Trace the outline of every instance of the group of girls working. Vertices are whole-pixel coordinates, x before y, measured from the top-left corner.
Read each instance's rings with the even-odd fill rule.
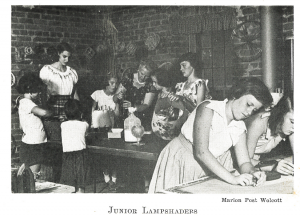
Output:
[[[141,61],[137,72],[122,76],[121,80],[113,73],[109,74],[107,79],[108,85],[102,90],[95,91],[91,96],[93,100],[92,112],[98,107],[106,106],[112,109],[117,118],[120,114],[120,105],[125,96],[140,117],[143,125],[149,125],[156,136],[162,140],[171,141],[162,149],[153,173],[148,193],[153,193],[209,175],[214,174],[227,183],[241,185],[253,185],[253,177],[257,178],[257,186],[261,185],[266,179],[265,173],[255,168],[259,161],[259,155],[268,152],[277,146],[280,141],[288,137],[293,148],[293,95],[285,95],[271,110],[264,110],[270,107],[273,101],[271,94],[263,82],[256,78],[249,78],[243,79],[233,86],[227,99],[223,101],[212,100],[207,85],[208,81],[200,78],[201,67],[195,54],[188,53],[181,56],[179,60],[181,73],[188,79],[175,85],[171,81],[172,72],[162,68],[158,68],[150,61]],[[63,121],[61,125],[63,156],[61,183],[75,186],[76,192],[84,192],[86,172],[86,147],[85,136],[90,125],[82,119],[82,110],[75,86],[78,80],[77,71],[66,65],[73,49],[66,43],[62,43],[57,46],[59,61],[45,66],[41,69],[39,77],[31,74],[23,76],[18,83],[18,90],[25,96],[20,101],[19,111],[20,125],[23,131],[22,144],[20,150],[20,159],[23,164],[20,168],[19,175],[25,167],[29,165],[34,174],[38,173],[47,140],[41,117],[55,117]],[[43,83],[47,85],[48,103],[48,110],[43,109],[35,103]],[[280,173],[287,175],[293,174],[293,163],[282,160],[273,168]],[[112,188],[116,188],[116,173],[117,165],[111,168],[111,180],[108,168],[103,171],[105,181]],[[239,169],[237,174],[233,174],[233,161],[229,150],[233,145]]]

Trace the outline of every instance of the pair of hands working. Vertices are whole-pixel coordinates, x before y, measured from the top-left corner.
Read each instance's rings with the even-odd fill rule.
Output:
[[[235,181],[234,184],[244,186],[261,186],[266,180],[266,175],[264,171],[256,171],[251,174],[246,173],[240,174],[242,175],[235,176],[234,181]]]

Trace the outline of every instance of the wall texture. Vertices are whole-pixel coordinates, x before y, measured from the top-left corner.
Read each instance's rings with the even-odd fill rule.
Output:
[[[102,47],[111,46],[112,42],[104,29],[102,22],[104,16],[91,8],[81,7],[72,7],[36,6],[32,9],[19,6],[11,6],[11,53],[12,61],[11,69],[18,80],[23,73],[21,70],[25,70],[37,72],[47,62],[49,62],[44,53],[39,56],[28,58],[31,54],[24,54],[24,48],[29,47],[35,50],[42,50],[47,51],[50,47],[55,46],[60,42],[65,41],[71,44],[75,49],[73,61],[70,63],[77,71],[79,75],[79,93],[84,103],[89,107],[89,95],[95,90],[99,88],[99,85],[107,71],[105,51]],[[167,62],[174,62],[182,54],[189,51],[192,42],[189,35],[181,34],[173,34],[171,30],[170,19],[174,14],[179,14],[183,19],[195,15],[208,14],[212,11],[213,7],[194,6],[190,7],[164,6],[140,6],[136,7],[127,7],[124,9],[120,9],[106,15],[112,22],[118,31],[117,38],[119,42],[124,42],[125,48],[121,51],[116,51],[115,67],[119,73],[128,68],[137,67],[141,57],[146,55],[158,65]],[[235,70],[240,73],[234,76],[256,76],[261,77],[261,58],[250,62],[242,62],[238,60],[232,60],[236,63]],[[282,36],[278,39],[281,43],[288,37],[293,37],[294,22],[293,19],[293,7],[287,7],[281,6],[282,18]],[[249,20],[260,21],[260,7],[243,6],[236,9],[236,16],[237,23]],[[133,55],[128,54],[126,46],[130,43],[137,46],[137,48],[145,47],[145,41],[150,33],[154,33],[160,35],[160,42],[154,50],[137,49]],[[11,115],[11,132],[18,144],[20,143],[21,135],[21,131],[19,125],[18,114]],[[91,48],[95,53],[93,57],[87,57],[85,53],[87,48]],[[12,101],[19,95],[13,86],[11,91]],[[233,44],[238,44],[240,41],[233,41]],[[98,51],[102,49],[104,52]]]
[[[100,61],[99,57],[87,58],[85,52],[88,47],[94,50],[105,41],[105,34],[99,25],[101,17],[93,12],[85,8],[64,7],[42,6],[36,6],[32,9],[19,6],[12,6],[11,9],[11,71],[15,76],[17,81],[25,72],[33,72],[38,74],[41,67],[45,64],[49,64],[54,63],[48,59],[47,51],[62,41],[68,42],[75,50],[69,65],[75,68],[79,76],[79,80],[78,89],[83,101],[88,102],[88,97],[99,85],[102,80],[104,74],[99,66]],[[11,133],[18,145],[20,143],[22,131],[19,128],[18,114],[11,115]],[[12,100],[16,99],[18,93],[13,85],[11,92]],[[30,49],[34,50],[31,55]]]

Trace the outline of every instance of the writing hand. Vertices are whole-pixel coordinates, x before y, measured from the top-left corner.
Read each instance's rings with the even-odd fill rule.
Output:
[[[121,100],[121,98],[122,100],[124,96],[123,92],[118,92],[120,93],[116,94],[117,98]]]
[[[234,184],[238,184],[244,186],[248,186],[253,184],[252,180],[253,176],[250,174],[245,173],[235,177],[234,180]]]
[[[257,180],[256,184],[252,184],[255,186],[261,186],[266,180],[266,175],[264,171],[257,171],[252,174]]]

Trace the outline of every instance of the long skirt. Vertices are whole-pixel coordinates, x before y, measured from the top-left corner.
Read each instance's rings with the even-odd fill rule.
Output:
[[[181,134],[175,138],[162,150],[158,159],[156,165],[149,188],[149,193],[154,193],[163,190],[185,183],[193,181],[212,174],[204,165],[196,161],[193,155],[193,145]],[[230,151],[228,150],[222,155],[216,158],[221,165],[229,171],[233,170],[233,164]]]

